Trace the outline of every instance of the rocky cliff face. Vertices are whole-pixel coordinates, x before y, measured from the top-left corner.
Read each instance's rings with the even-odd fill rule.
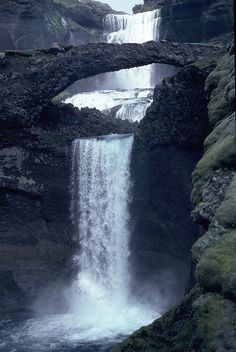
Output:
[[[75,0],[43,0],[39,1],[35,0],[27,0],[23,1],[17,0],[3,0],[0,4],[0,28],[1,32],[0,45],[0,50],[27,49],[46,48],[51,47],[54,42],[70,45],[77,45],[89,42],[95,42],[99,40],[102,34],[102,25],[103,19],[106,14],[115,12],[110,7],[96,1],[84,0],[79,2]]]
[[[163,15],[162,29],[163,31],[162,36],[168,40],[182,42],[198,42],[210,40],[210,39],[233,31],[233,0],[206,0],[180,0],[182,1],[174,0],[166,0],[163,5],[162,15]]]
[[[201,155],[202,143],[209,130],[207,115],[207,101],[204,92],[206,73],[193,66],[189,66],[180,71],[176,76],[165,80],[155,89],[153,103],[148,110],[145,117],[139,125],[136,133],[133,152],[132,173],[135,181],[134,186],[133,204],[132,208],[135,227],[133,231],[132,247],[134,247],[132,259],[137,272],[137,278],[141,275],[148,288],[152,281],[156,283],[155,290],[150,290],[152,296],[154,291],[157,299],[165,304],[176,302],[182,298],[190,277],[191,261],[190,248],[199,236],[199,228],[192,223],[189,215],[191,211],[191,175],[195,166]],[[136,291],[149,291],[145,287],[137,285]]]
[[[195,122],[194,135],[191,136],[191,124],[188,135],[184,131],[182,141],[182,148],[176,152],[182,154],[189,137],[190,147],[192,142],[197,140],[201,142],[205,135],[198,132],[208,130],[202,127],[209,122],[212,131],[204,141],[205,152],[195,168],[193,174],[193,185],[192,200],[195,207],[191,217],[204,229],[205,233],[192,247],[193,261],[196,266],[195,274],[196,286],[186,297],[182,303],[148,327],[142,328],[113,351],[147,351],[177,352],[184,351],[188,352],[199,351],[234,351],[236,347],[236,335],[234,327],[236,322],[235,290],[236,284],[236,264],[235,260],[236,246],[236,223],[235,202],[236,192],[235,188],[236,162],[235,117],[233,102],[235,98],[234,75],[234,61],[233,48],[229,46],[227,54],[206,62],[199,62],[181,72],[174,78],[166,81],[156,88],[154,102],[143,121],[136,139],[160,152],[157,144],[165,142],[159,130],[167,129],[165,135],[169,135],[168,143],[181,145],[181,120],[185,120],[185,113],[192,117],[198,117]],[[175,89],[168,103],[166,114],[162,114],[162,105],[157,104],[160,98],[163,87],[171,82],[173,86],[178,76],[180,80],[179,85],[180,89],[176,95],[181,97],[181,86],[185,87],[188,96],[187,82],[192,78],[193,72],[198,73],[201,83],[199,87],[198,98],[194,99],[194,94],[187,100],[191,104],[192,114],[188,108],[188,103],[181,104],[181,113],[180,124],[177,129],[170,123],[172,116],[178,117],[178,103],[185,101],[183,97],[175,101]],[[146,130],[150,125],[152,132],[147,140]],[[195,91],[194,83],[198,81],[195,76],[192,87]],[[208,119],[206,113],[206,107],[208,107]],[[202,96],[203,102],[198,101]],[[188,69],[191,73],[188,78]]]

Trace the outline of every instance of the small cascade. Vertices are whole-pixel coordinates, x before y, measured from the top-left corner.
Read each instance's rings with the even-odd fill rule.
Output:
[[[136,121],[140,122],[140,121],[144,116],[147,108],[151,103],[152,89],[136,89],[134,90],[105,90],[101,91],[87,92],[79,93],[65,100],[65,103],[70,103],[79,108],[86,107],[92,108],[96,108],[105,113],[109,113],[113,108],[118,107],[116,114],[111,114],[115,117],[120,118],[124,120],[127,119],[134,122]]]
[[[149,102],[143,101],[143,103],[135,104],[136,103],[126,104],[122,105],[116,114],[116,118],[119,118],[123,120],[127,120],[126,119],[130,121],[135,122],[135,121],[140,122],[143,118],[148,107],[150,106],[151,102]]]
[[[69,35],[69,41],[70,45],[75,46],[76,44],[74,36],[66,20],[64,19],[66,18],[61,17],[61,21],[64,28],[68,31]]]

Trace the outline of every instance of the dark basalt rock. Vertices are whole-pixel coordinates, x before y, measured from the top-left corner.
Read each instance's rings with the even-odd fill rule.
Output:
[[[199,236],[199,228],[190,221],[190,214],[192,209],[190,200],[191,196],[191,175],[202,151],[202,144],[210,129],[208,120],[207,107],[208,101],[204,90],[206,77],[209,72],[209,67],[203,70],[194,65],[184,68],[172,78],[168,78],[155,88],[153,103],[148,109],[144,118],[139,124],[135,137],[132,158],[132,173],[134,181],[133,191],[132,216],[134,223],[133,235],[131,245],[133,250],[131,258],[134,269],[134,292],[142,296],[142,292],[151,292],[149,301],[163,302],[163,311],[182,298],[190,276],[191,260],[190,248]],[[155,287],[150,288],[152,282],[156,282]]]
[[[143,0],[144,4],[135,5],[133,8],[133,12],[134,14],[142,12],[151,11],[156,10],[154,9],[161,8],[163,6],[164,2],[164,0]]]
[[[233,0],[166,0],[163,5],[162,12],[163,19],[161,27],[161,37],[171,41],[186,42],[196,42],[207,41],[212,38],[219,36],[226,33],[233,32]]]
[[[195,66],[188,66],[182,70],[173,77],[165,80],[155,88],[153,102],[147,111],[145,117],[140,123],[137,134],[137,144],[141,144],[142,148],[153,149],[158,145],[174,145],[178,147],[186,147],[189,149],[201,146],[205,138],[210,131],[208,119],[207,103],[208,103],[204,90],[207,73]]]
[[[55,6],[58,10],[64,17],[69,18],[79,25],[86,28],[98,29],[103,30],[103,25],[104,17],[108,14],[115,13],[119,13],[111,8],[109,5],[102,3],[98,1],[84,0],[80,1],[72,0],[54,0]]]

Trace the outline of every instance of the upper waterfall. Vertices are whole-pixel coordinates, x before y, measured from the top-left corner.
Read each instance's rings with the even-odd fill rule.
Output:
[[[106,16],[105,21],[105,30],[110,31],[106,38],[108,43],[141,43],[152,40],[159,41],[159,28],[161,19],[160,14],[160,10],[155,10],[147,12],[135,14],[131,16],[130,15],[110,14]]]
[[[110,14],[106,16],[104,22],[105,36],[107,43],[142,43],[153,40],[158,42],[160,35],[161,9],[132,15]],[[154,65],[149,65],[147,66],[134,68],[115,73],[120,82],[121,86],[126,83],[130,84],[131,81],[133,85],[132,88],[148,88],[153,87],[152,76]]]

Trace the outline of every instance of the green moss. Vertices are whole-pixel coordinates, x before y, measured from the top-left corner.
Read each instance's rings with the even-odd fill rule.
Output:
[[[71,93],[70,93],[66,90],[62,92],[58,95],[52,99],[52,102],[56,104],[61,102],[64,101],[71,96]]]
[[[208,107],[209,115],[209,119],[213,126],[220,122],[225,116],[232,114],[235,108],[234,104],[235,98],[235,60],[234,55],[229,55],[227,54],[220,60],[217,66],[211,73],[208,77],[206,81],[206,90],[211,93],[210,101]]]
[[[192,200],[194,204],[198,203],[201,199],[201,194],[202,188],[205,183],[209,178],[213,171],[222,168],[227,167],[231,168],[236,166],[236,136],[228,136],[225,138],[219,140],[209,148],[197,165],[192,177],[193,179],[194,187],[192,195]]]
[[[150,325],[142,328],[132,335],[125,341],[114,348],[112,352],[178,352],[182,351],[189,352],[193,352],[193,342],[196,337],[195,334],[195,323],[194,312],[192,308],[193,301],[199,296],[199,290],[193,290],[190,294],[186,296],[184,300],[180,305],[175,307],[169,312],[159,319]]]
[[[225,196],[224,200],[221,205],[218,209],[215,216],[215,220],[219,222],[223,226],[227,228],[236,228],[236,177],[235,175]]]
[[[224,299],[221,295],[215,294],[208,294],[203,296],[202,296],[194,303],[194,307],[196,311],[195,317],[196,317],[197,326],[198,334],[205,343],[206,349],[204,350],[207,352],[224,351],[236,351],[236,308],[235,303],[227,299]],[[204,351],[202,349],[199,351]]]
[[[206,249],[201,258],[196,268],[196,274],[197,280],[200,286],[209,291],[216,291],[236,297],[236,230],[225,234],[212,246]]]
[[[233,113],[233,114],[225,118],[220,124],[216,126],[212,132],[206,139],[204,143],[204,147],[206,151],[207,150],[216,143],[220,141],[222,141],[227,138],[235,135],[235,113]]]
[[[194,262],[199,262],[202,256],[206,249],[212,246],[219,240],[223,233],[225,233],[225,229],[217,223],[208,230],[203,236],[199,238],[197,242],[195,242],[192,248],[192,257]]]

